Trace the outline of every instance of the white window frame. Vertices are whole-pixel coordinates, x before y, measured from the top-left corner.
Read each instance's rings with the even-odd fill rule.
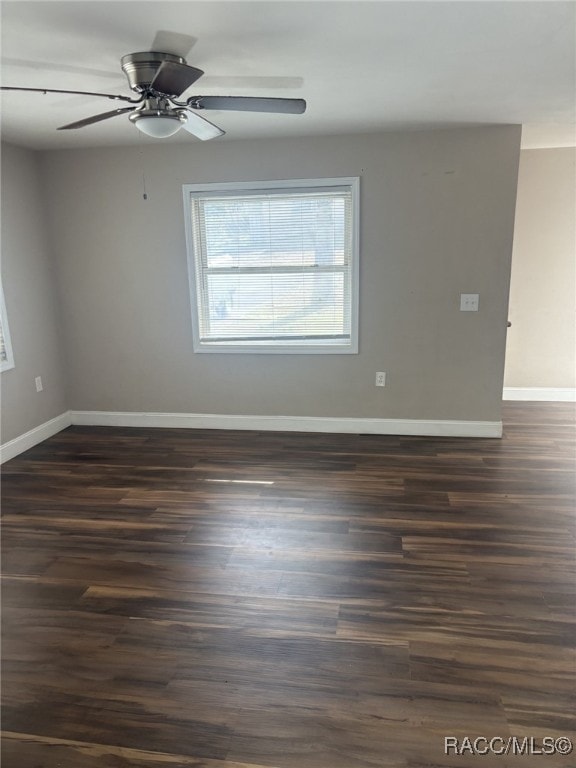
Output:
[[[0,373],[11,369],[15,367],[12,345],[9,328],[5,302],[2,284],[0,283],[0,319],[4,341],[4,345],[6,354],[6,360],[0,360]]]
[[[358,354],[359,276],[359,177],[341,177],[337,178],[275,180],[247,182],[219,182],[200,184],[183,184],[183,196],[188,270],[190,290],[194,352],[204,353],[261,354]],[[245,343],[200,342],[198,267],[196,255],[196,239],[194,231],[191,203],[192,198],[224,193],[237,194],[251,191],[255,193],[276,190],[310,191],[311,189],[334,188],[349,187],[352,197],[352,212],[350,294],[351,334],[350,343],[337,345],[311,342],[301,344],[276,342],[272,340],[268,343]]]

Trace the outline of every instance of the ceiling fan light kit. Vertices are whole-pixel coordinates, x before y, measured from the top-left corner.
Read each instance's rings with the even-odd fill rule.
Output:
[[[170,107],[168,101],[164,100],[157,100],[155,105],[152,100],[147,100],[143,107],[137,109],[129,114],[129,120],[143,133],[154,138],[166,138],[173,135],[179,131],[187,121],[187,116],[184,110],[176,110]]]
[[[176,114],[143,114],[138,111],[131,114],[129,118],[142,133],[154,138],[166,138],[173,135],[179,131],[186,119]]]
[[[62,126],[58,130],[78,129],[108,119],[117,115],[129,113],[128,117],[138,130],[154,138],[166,138],[175,134],[182,128],[203,141],[224,135],[224,131],[198,114],[200,110],[227,110],[284,114],[302,114],[306,108],[306,102],[302,99],[245,97],[241,96],[194,96],[182,101],[176,100],[205,73],[201,70],[188,65],[183,57],[163,52],[151,51],[127,54],[121,58],[121,67],[127,77],[129,86],[139,96],[135,100],[125,96],[78,91],[2,86],[2,90],[34,91],[46,94],[51,93],[87,94],[127,102],[131,105],[87,118]]]

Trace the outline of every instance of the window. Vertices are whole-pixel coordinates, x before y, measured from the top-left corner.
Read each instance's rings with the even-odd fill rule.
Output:
[[[14,362],[8,324],[2,287],[0,284],[0,371],[8,370],[14,367]]]
[[[183,185],[195,352],[311,353],[357,353],[358,275],[358,178],[338,178],[332,179],[193,185]]]

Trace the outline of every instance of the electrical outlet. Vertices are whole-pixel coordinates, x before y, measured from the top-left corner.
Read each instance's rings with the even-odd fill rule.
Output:
[[[375,382],[375,386],[378,387],[385,387],[386,383],[386,373],[384,372],[377,372],[376,375]]]
[[[460,294],[460,311],[470,311],[477,312],[479,308],[479,294]]]
[[[37,392],[41,392],[43,390],[43,386],[41,376],[39,376],[35,378],[35,382],[36,390]]]

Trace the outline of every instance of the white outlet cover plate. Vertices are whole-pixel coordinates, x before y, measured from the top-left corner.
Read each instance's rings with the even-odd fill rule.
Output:
[[[470,311],[477,312],[479,307],[479,294],[460,294],[460,311]]]

